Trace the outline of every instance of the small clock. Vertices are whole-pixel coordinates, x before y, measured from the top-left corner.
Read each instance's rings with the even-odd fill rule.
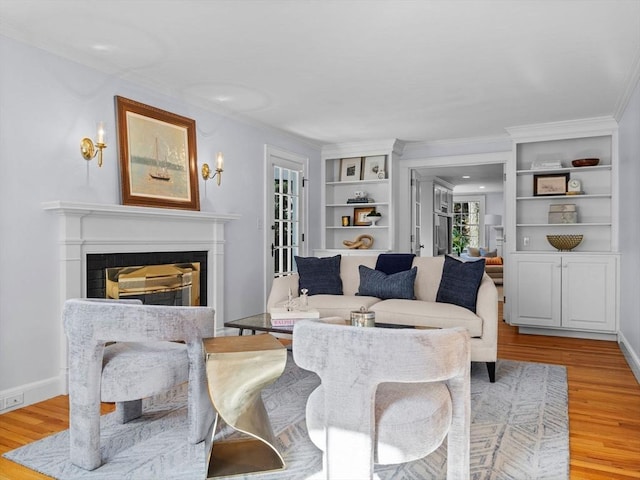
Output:
[[[581,183],[579,180],[575,179],[571,179],[568,183],[568,193],[573,194],[577,194],[581,193]]]

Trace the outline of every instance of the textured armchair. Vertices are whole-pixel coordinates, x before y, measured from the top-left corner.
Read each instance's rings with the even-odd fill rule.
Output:
[[[72,463],[90,471],[101,465],[100,444],[100,401],[115,402],[117,420],[124,424],[142,414],[142,399],[164,392],[174,386],[188,381],[188,405],[189,441],[194,444],[204,440],[214,420],[214,413],[208,394],[202,338],[215,336],[214,309],[205,307],[183,307],[143,305],[136,301],[104,301],[74,299],[66,301],[63,312],[64,327],[69,341],[70,458]]]
[[[301,321],[295,325],[293,333],[293,353],[295,362],[302,368],[316,372],[321,380],[321,385],[311,393],[307,403],[306,418],[309,434],[313,443],[324,452],[323,461],[324,472],[327,479],[371,479],[375,464],[395,464],[419,459],[435,451],[447,437],[447,470],[449,479],[467,479],[469,474],[470,430],[470,352],[468,331],[463,328],[435,330],[368,328],[344,326],[314,321]]]

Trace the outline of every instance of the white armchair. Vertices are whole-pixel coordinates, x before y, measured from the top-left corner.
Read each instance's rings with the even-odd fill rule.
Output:
[[[143,305],[136,301],[102,301],[76,299],[66,301],[63,312],[64,326],[69,342],[70,460],[76,465],[88,470],[93,470],[101,465],[100,442],[100,401],[116,402],[117,421],[124,423],[140,416],[142,412],[142,399],[161,393],[188,380],[188,406],[189,442],[194,444],[204,440],[214,420],[214,413],[208,394],[202,338],[215,336],[214,309],[205,307],[183,307]]]
[[[438,448],[446,437],[448,479],[466,480],[469,476],[470,430],[470,352],[468,331],[462,327],[442,330],[366,328],[331,324],[320,321],[301,321],[295,325],[293,333],[293,353],[295,362],[302,368],[316,372],[320,376],[321,384],[309,397],[306,410],[307,425],[312,442],[324,452],[323,461],[324,472],[327,479],[372,479],[374,463],[383,464],[403,463],[424,457]]]

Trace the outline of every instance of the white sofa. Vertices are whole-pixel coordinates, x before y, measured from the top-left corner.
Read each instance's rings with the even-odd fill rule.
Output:
[[[467,329],[471,337],[471,360],[477,362],[486,362],[491,383],[495,381],[495,363],[497,359],[497,340],[498,302],[496,286],[488,275],[484,274],[477,294],[476,313],[454,304],[436,302],[444,261],[444,257],[415,257],[412,265],[418,267],[413,291],[417,300],[393,299],[382,300],[378,298],[356,295],[360,282],[359,266],[364,265],[372,269],[376,267],[377,256],[342,256],[340,264],[340,276],[342,281],[343,295],[313,295],[308,298],[309,307],[319,310],[321,317],[337,316],[349,320],[351,311],[358,310],[363,306],[369,310],[375,312],[375,319],[377,323],[445,328],[461,326]],[[267,303],[267,309],[281,304],[287,300],[289,291],[298,296],[298,274],[274,279]]]

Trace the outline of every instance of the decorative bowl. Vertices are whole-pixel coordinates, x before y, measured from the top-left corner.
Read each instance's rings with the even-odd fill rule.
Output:
[[[574,167],[597,166],[599,162],[599,158],[587,158],[583,159],[578,159],[574,160],[571,162]]]
[[[579,245],[583,239],[583,235],[571,234],[567,234],[565,235],[547,235],[546,237],[548,242],[554,247],[560,251],[570,251]]]

